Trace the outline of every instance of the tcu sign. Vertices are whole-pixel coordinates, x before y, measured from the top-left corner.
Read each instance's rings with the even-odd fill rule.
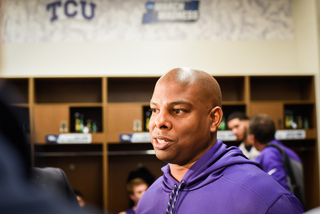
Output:
[[[47,4],[46,9],[48,11],[52,13],[52,15],[50,21],[52,22],[59,19],[58,13],[60,15],[62,11],[64,15],[69,18],[74,18],[80,11],[84,19],[90,20],[94,18],[96,4],[95,4],[91,2],[89,3],[86,1],[80,0],[80,4],[75,0],[68,0],[63,3],[62,1],[57,1]],[[85,8],[89,5],[91,13],[88,13],[88,9]]]

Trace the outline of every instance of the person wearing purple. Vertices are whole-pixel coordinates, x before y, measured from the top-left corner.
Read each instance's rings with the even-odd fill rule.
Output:
[[[295,160],[296,164],[298,164],[302,167],[301,161],[298,155],[294,151],[289,148],[285,146],[279,141],[275,139],[275,127],[274,122],[268,115],[264,114],[258,114],[251,119],[249,125],[250,138],[254,145],[257,150],[262,153],[255,159],[260,165],[262,169],[270,175],[277,181],[286,189],[292,191],[289,181],[290,181],[287,170],[284,165],[282,153],[277,148],[269,145],[274,144],[280,146],[286,154],[288,158]],[[303,177],[296,179],[302,180]]]
[[[158,159],[168,163],[162,168],[163,174],[148,189],[139,201],[136,212],[137,214],[196,213],[206,214],[210,213],[239,214],[280,213],[284,214],[303,213],[302,205],[296,197],[289,191],[285,189],[274,179],[259,168],[256,162],[248,160],[238,148],[234,146],[228,148],[222,141],[217,139],[217,130],[223,116],[221,105],[222,101],[221,91],[218,83],[212,76],[205,72],[188,68],[176,68],[163,75],[157,82],[150,103],[152,113],[149,124],[150,139]]]

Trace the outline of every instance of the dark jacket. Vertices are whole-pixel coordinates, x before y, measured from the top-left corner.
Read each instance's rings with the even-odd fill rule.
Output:
[[[31,169],[31,181],[39,187],[44,190],[49,192],[53,192],[61,196],[62,202],[63,202],[67,205],[73,206],[80,208],[78,201],[72,187],[71,186],[68,180],[66,175],[63,170],[59,168],[47,167],[43,168],[33,167]]]
[[[16,96],[7,91],[4,92],[0,87],[0,173],[0,213],[11,214],[74,214],[80,214],[79,210],[71,206],[64,204],[56,194],[45,191],[41,188],[36,187],[30,180],[30,152],[29,150],[30,146],[25,139],[24,134],[16,117],[11,109],[3,99],[3,95],[12,96]]]

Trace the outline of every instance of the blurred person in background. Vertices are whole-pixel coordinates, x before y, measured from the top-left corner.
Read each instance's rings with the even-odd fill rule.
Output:
[[[239,148],[247,158],[251,160],[255,160],[260,154],[260,153],[253,145],[249,137],[249,124],[250,120],[249,119],[245,114],[245,113],[238,111],[237,111],[230,114],[227,119],[227,124],[229,129],[232,130],[233,134],[236,136],[236,140],[241,142],[239,146]]]
[[[303,174],[302,163],[298,155],[294,151],[289,148],[285,146],[279,141],[275,139],[275,125],[273,120],[266,114],[258,114],[251,119],[249,126],[250,137],[252,141],[255,148],[262,153],[255,159],[263,170],[270,175],[277,181],[286,189],[294,193],[304,205],[304,197]],[[289,158],[291,160],[289,163]]]
[[[147,182],[141,178],[138,178],[138,177],[131,180],[127,183],[127,189],[129,197],[133,203],[133,207],[119,213],[120,214],[135,214],[137,206],[138,203],[140,199],[145,192],[147,190],[148,186]]]
[[[78,191],[80,190],[74,189],[74,192],[77,198],[79,204],[81,208],[85,207],[85,203],[86,205],[82,192]]]

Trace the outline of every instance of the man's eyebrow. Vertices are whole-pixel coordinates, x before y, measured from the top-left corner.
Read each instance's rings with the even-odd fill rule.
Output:
[[[178,105],[182,104],[190,106],[190,107],[193,106],[191,103],[183,100],[178,100],[180,101],[175,101],[168,104],[169,105]],[[157,103],[153,101],[150,101],[150,105],[157,105]]]
[[[150,105],[157,105],[157,103],[156,103],[151,100],[150,103]]]
[[[181,104],[191,106],[193,105],[189,102],[182,100],[178,100],[180,101],[175,101],[170,103],[170,105],[180,105]]]

